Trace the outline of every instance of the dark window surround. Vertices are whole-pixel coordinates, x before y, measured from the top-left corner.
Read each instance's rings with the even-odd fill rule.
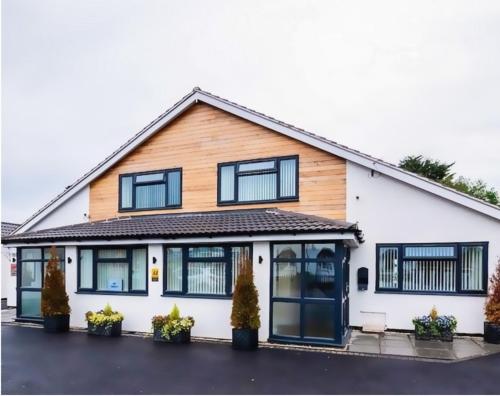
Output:
[[[292,155],[290,156],[263,158],[248,160],[219,163],[217,171],[217,202],[218,206],[235,205],[241,205],[265,203],[299,201],[299,155]],[[243,175],[257,175],[266,174],[269,173],[277,173],[276,182],[277,183],[276,190],[277,199],[265,200],[243,201],[238,201],[238,176]],[[287,196],[280,199],[280,160],[289,160],[291,159],[296,159],[295,176],[295,196]],[[221,201],[221,168],[225,166],[230,166],[235,165],[234,190],[234,199],[230,201]],[[264,170],[248,171],[238,172],[238,166],[242,164],[257,163],[266,161],[276,161],[275,169],[271,170]]]
[[[137,172],[122,174],[119,175],[119,188],[118,200],[119,212],[143,211],[165,209],[175,209],[182,208],[183,173],[181,168],[172,168],[170,169],[165,169],[141,172]],[[180,197],[179,204],[173,205],[168,205],[151,208],[136,208],[136,186],[140,186],[161,184],[165,184],[165,201],[167,204],[168,190],[168,173],[172,172],[180,172],[180,180],[179,193]],[[133,177],[132,186],[132,208],[122,208],[122,179],[125,177]],[[164,181],[136,182],[136,177],[139,176],[151,174],[155,174],[157,173],[164,173],[163,180]]]
[[[417,295],[452,295],[479,296],[483,297],[487,294],[488,276],[488,242],[452,242],[448,243],[386,243],[376,244],[376,277],[375,292],[380,293],[408,294]],[[456,262],[456,280],[455,278],[456,291],[452,292],[448,292],[438,291],[434,292],[426,291],[411,291],[403,290],[403,276],[402,265],[404,261],[419,261],[422,260],[450,260]],[[483,246],[482,279],[482,291],[477,291],[461,290],[461,248],[470,246]],[[398,288],[379,288],[379,249],[388,247],[398,248]],[[431,247],[454,246],[455,255],[451,256],[434,256],[426,257],[404,256],[405,247],[421,247]]]
[[[149,262],[149,253],[147,245],[98,245],[96,246],[79,246],[77,253],[77,294],[84,294],[131,295],[148,295],[148,290],[149,284],[148,280]],[[102,291],[97,290],[97,262],[128,262],[128,280],[129,290],[127,291],[118,292],[102,290]],[[146,274],[146,290],[132,290],[132,249],[146,249],[146,266],[145,270]],[[92,257],[93,261],[92,272],[92,288],[80,288],[80,250],[92,250]],[[127,249],[127,258],[116,258],[106,259],[102,258],[98,259],[97,252],[100,249]]]
[[[253,256],[253,248],[252,243],[235,243],[191,244],[172,244],[164,245],[163,250],[163,292],[162,296],[189,298],[220,299],[232,299],[232,264],[231,247],[249,247],[249,253],[251,261]],[[225,261],[226,266],[225,275],[225,294],[215,295],[217,294],[203,294],[187,293],[188,275],[188,262],[211,262],[217,262]],[[182,248],[182,291],[167,291],[167,248]],[[190,258],[188,255],[188,248],[197,248],[200,247],[224,247],[224,257]]]

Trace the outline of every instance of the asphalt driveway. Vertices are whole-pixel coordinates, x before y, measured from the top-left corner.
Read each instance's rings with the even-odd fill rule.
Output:
[[[471,394],[498,393],[500,389],[500,354],[457,363],[441,363],[382,358],[337,355],[276,349],[261,349],[257,352],[235,352],[227,345],[200,343],[185,345],[153,344],[152,340],[135,337],[108,338],[90,337],[83,333],[45,334],[42,329],[2,325],[2,394],[9,394],[229,394],[353,394],[364,393]]]

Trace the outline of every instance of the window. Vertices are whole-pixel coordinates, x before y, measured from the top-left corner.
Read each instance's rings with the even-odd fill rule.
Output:
[[[83,247],[79,249],[78,284],[78,290],[92,292],[130,293],[147,294],[147,248],[143,246],[139,247]]]
[[[231,296],[235,286],[237,277],[240,271],[245,258],[251,258],[251,251],[248,245],[242,246],[225,245],[221,246],[165,246],[164,294],[196,296],[212,296],[227,297]]]
[[[294,200],[298,199],[298,156],[284,157],[254,161],[247,161],[219,164],[218,175],[218,204],[225,204],[264,202]]]
[[[390,291],[408,293],[418,293],[423,294],[442,293],[485,294],[487,289],[487,243],[450,243],[446,244],[401,244],[377,245],[377,283],[376,287],[378,291]]]
[[[143,173],[120,175],[119,198],[119,209],[122,211],[155,209],[168,208],[177,208],[181,206],[181,198],[182,182],[181,169],[166,170]]]

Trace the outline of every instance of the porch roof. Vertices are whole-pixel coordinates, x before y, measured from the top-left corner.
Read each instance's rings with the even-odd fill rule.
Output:
[[[272,208],[263,209],[229,210],[220,211],[134,216],[120,217],[99,221],[83,223],[36,231],[16,234],[3,238],[2,244],[10,244],[90,240],[136,239],[157,238],[204,237],[234,235],[249,235],[303,233],[338,233],[349,232],[354,233],[358,241],[362,243],[362,234],[356,224]]]

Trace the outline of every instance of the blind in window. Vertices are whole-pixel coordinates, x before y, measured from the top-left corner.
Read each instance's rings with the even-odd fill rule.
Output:
[[[461,286],[462,290],[473,291],[478,291],[483,290],[482,282],[483,276],[483,246],[463,246],[461,254],[462,262],[462,277]]]
[[[225,278],[226,280],[225,272],[226,264],[223,262],[188,262],[188,293],[197,294],[215,294],[213,295],[221,294],[221,295],[225,294]]]
[[[86,249],[84,250],[80,250],[80,288],[86,288],[91,289],[93,286],[93,251],[90,249]]]
[[[420,261],[403,261],[403,290],[408,291],[443,292],[452,292],[456,291],[456,286],[455,282],[456,276],[456,262],[451,260],[424,260]]]
[[[398,247],[385,247],[379,249],[379,288],[398,288]]]

